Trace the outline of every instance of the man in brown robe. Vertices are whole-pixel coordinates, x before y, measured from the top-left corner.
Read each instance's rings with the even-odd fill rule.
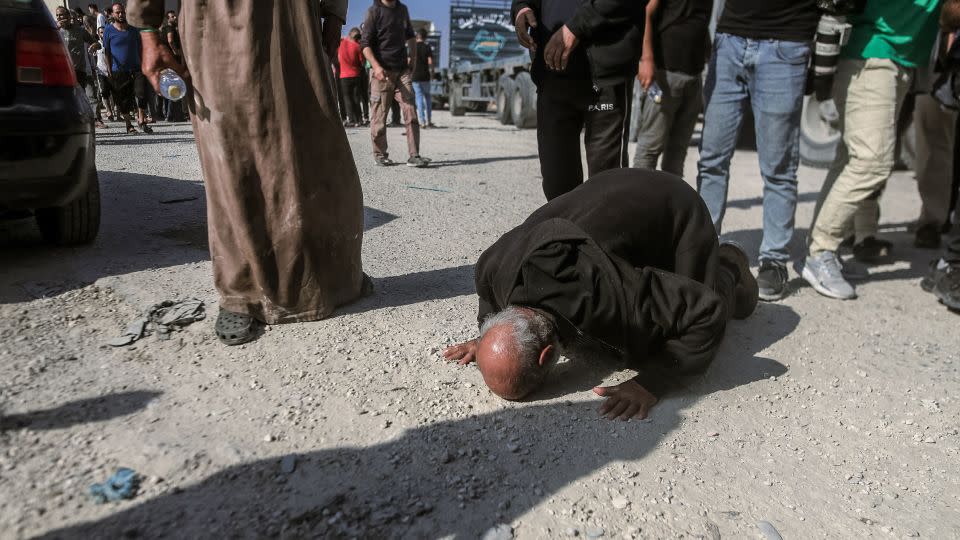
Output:
[[[141,29],[143,47],[142,70],[158,91],[159,71],[170,67],[192,82],[192,94],[187,98],[206,185],[209,239],[215,282],[221,297],[217,334],[226,344],[238,344],[256,338],[258,323],[272,324],[318,320],[329,316],[336,307],[356,299],[371,286],[362,271],[360,257],[363,226],[362,193],[353,157],[340,121],[330,65],[347,12],[347,0],[324,0],[268,2],[257,0],[183,2],[179,20],[185,65],[178,62],[157,30],[164,22],[164,0],[130,0],[127,7],[129,23]]]

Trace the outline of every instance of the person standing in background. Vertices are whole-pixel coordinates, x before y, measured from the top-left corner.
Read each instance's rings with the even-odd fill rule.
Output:
[[[662,154],[661,170],[683,177],[685,157],[702,107],[702,73],[710,51],[709,23],[714,0],[650,0],[647,5],[647,23],[644,39],[644,49],[637,76],[642,93],[637,100],[637,146],[633,164],[635,168],[655,169]],[[655,81],[663,95],[659,100],[647,91]]]
[[[534,55],[530,74],[537,89],[537,130],[538,148],[544,194],[549,201],[583,184],[584,174],[581,153],[581,136],[585,147],[589,177],[606,170],[629,167],[628,139],[633,82],[643,47],[645,3],[637,0],[513,0],[511,12],[519,42]]]
[[[145,80],[141,70],[141,42],[139,30],[127,24],[126,11],[123,4],[117,2],[112,5],[112,23],[105,28],[103,41],[108,70],[108,74],[116,103],[125,122],[127,133],[138,133],[133,127],[130,112],[136,108],[138,126],[146,133],[154,132],[147,123],[145,110],[148,93]]]
[[[411,54],[417,57],[413,64],[417,67],[413,73],[413,85],[416,97],[416,105],[420,123],[424,127],[431,128],[436,126],[432,123],[431,82],[434,60],[432,47],[426,41],[427,34],[426,30],[422,28],[416,32],[416,42],[415,47]]]
[[[97,104],[96,82],[88,53],[88,48],[97,43],[96,38],[84,30],[80,25],[75,23],[75,19],[67,9],[61,6],[56,9],[56,20],[59,32],[64,42],[73,64],[78,85],[82,89],[95,116],[95,126],[102,129],[106,127],[102,121]]]
[[[344,101],[344,106],[348,119],[344,127],[357,127],[363,124],[363,117],[361,105],[362,98],[361,89],[363,82],[361,75],[365,62],[359,42],[360,38],[360,29],[353,28],[348,32],[348,36],[342,39],[338,48],[340,93]]]
[[[730,168],[746,106],[750,106],[754,116],[759,167],[764,184],[762,240],[759,250],[759,269],[757,279],[761,300],[772,301],[782,298],[787,292],[789,247],[794,231],[797,200],[797,177],[801,112],[812,43],[820,15],[815,0],[726,0],[717,28],[704,91],[705,106],[697,182],[698,189],[712,216],[717,232],[721,234],[727,199]]]
[[[880,205],[875,200],[883,190],[895,166],[896,122],[918,65],[927,65],[936,36],[940,0],[888,0],[883,2],[867,2],[863,12],[849,18],[853,26],[848,44],[842,49],[833,86],[833,95],[838,111],[842,139],[820,195],[819,210],[812,225],[808,253],[800,271],[802,277],[820,294],[834,299],[854,299],[857,291],[843,274],[838,249],[851,229],[855,230],[855,252],[888,251],[893,244],[877,238]],[[865,208],[870,210],[870,215],[862,216]]]
[[[955,128],[958,117],[957,111],[943,107],[929,92],[935,78],[947,69],[945,65],[949,42],[952,41],[952,34],[941,32],[937,40],[930,65],[917,68],[917,87],[925,93],[916,94],[914,114],[916,149],[915,171],[921,203],[921,208],[915,233],[914,247],[937,250],[941,244],[941,234],[949,231],[951,203],[953,199]]]
[[[375,161],[378,165],[387,166],[396,164],[389,158],[386,131],[387,113],[393,100],[399,101],[405,126],[409,155],[407,165],[413,167],[427,167],[430,161],[420,156],[420,126],[417,116],[413,86],[412,73],[417,68],[416,57],[408,57],[408,50],[415,49],[415,36],[406,5],[398,0],[375,0],[367,12],[361,36],[361,44],[364,56],[371,63],[371,114],[372,118],[371,133]]]
[[[164,25],[160,29],[161,36],[167,43],[177,62],[183,62],[183,57],[181,41],[178,25],[178,16],[175,11],[171,10],[166,13]],[[183,121],[183,116],[182,101],[175,101],[166,99],[161,96],[157,96],[163,105],[161,112],[166,122],[176,122]]]

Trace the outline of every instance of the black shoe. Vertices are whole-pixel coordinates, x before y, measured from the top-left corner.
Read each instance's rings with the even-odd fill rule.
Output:
[[[949,264],[943,268],[939,267],[939,261],[934,261],[931,265],[930,273],[922,279],[921,284],[922,289],[935,295],[939,301],[954,311],[960,311],[960,263]]]
[[[773,261],[761,261],[757,277],[758,293],[759,298],[766,301],[774,301],[782,299],[785,295],[787,290],[788,273],[785,265],[781,263]]]
[[[231,346],[240,345],[252,341],[258,337],[259,322],[251,316],[233,312],[220,308],[218,317],[215,326],[215,331],[219,339],[225,344]]]
[[[736,319],[744,319],[750,316],[756,308],[759,293],[757,281],[750,271],[748,257],[741,246],[732,242],[721,242],[719,249],[719,255],[720,263],[733,274],[736,284],[734,291],[735,304],[732,316]]]
[[[941,242],[941,228],[933,224],[928,224],[918,228],[915,233],[915,237],[914,246],[923,249],[939,249]]]
[[[853,246],[853,255],[858,261],[870,263],[877,262],[890,256],[893,246],[891,242],[870,236]]]
[[[384,167],[396,165],[396,162],[385,156],[379,156],[375,157],[375,161],[378,166],[382,166]]]

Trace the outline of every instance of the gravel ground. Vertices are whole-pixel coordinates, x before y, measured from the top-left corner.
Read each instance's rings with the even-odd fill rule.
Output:
[[[475,335],[473,264],[482,250],[542,203],[534,132],[502,127],[490,117],[436,115],[442,129],[423,131],[423,153],[435,160],[431,170],[374,167],[366,130],[349,130],[365,192],[367,226],[363,255],[378,292],[324,322],[270,328],[258,342],[226,349],[212,335],[216,300],[206,248],[203,185],[189,124],[161,125],[154,136],[123,136],[116,124],[97,137],[104,210],[101,236],[92,248],[45,248],[29,221],[0,223],[0,514],[0,538],[234,537],[479,538],[777,538],[921,537],[960,538],[960,404],[954,394],[960,382],[958,320],[917,286],[933,253],[914,250],[907,227],[919,210],[912,174],[896,172],[883,199],[883,235],[895,242],[895,261],[874,267],[856,302],[826,300],[794,278],[794,293],[779,303],[763,304],[749,320],[733,323],[718,357],[706,375],[659,404],[646,422],[600,421],[590,386],[614,376],[601,366],[569,362],[560,365],[546,391],[525,403],[504,403],[486,390],[476,368],[448,365],[437,354],[443,346]],[[191,297],[206,300],[210,316],[163,341],[150,337],[122,350],[104,346],[152,303]],[[727,234],[756,252],[760,237],[761,186],[755,153],[741,150],[734,159]],[[141,492],[131,501],[97,505],[87,491],[122,465],[143,475]],[[803,167],[797,248],[806,232],[824,172]],[[390,129],[390,143],[402,159],[403,131]],[[691,149],[686,172],[694,172],[696,151]]]

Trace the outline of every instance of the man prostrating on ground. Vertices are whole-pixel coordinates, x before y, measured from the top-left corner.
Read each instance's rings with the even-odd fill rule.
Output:
[[[618,169],[599,174],[577,188],[547,203],[482,254],[475,269],[482,337],[444,350],[444,357],[464,364],[476,361],[490,390],[506,399],[519,400],[539,388],[562,350],[586,342],[613,353],[641,375],[620,385],[594,388],[594,393],[607,398],[600,411],[608,418],[642,418],[678,377],[703,371],[712,361],[730,318],[749,317],[758,302],[758,290],[743,250],[733,244],[719,244],[709,213],[696,192],[679,178],[650,170]]]

